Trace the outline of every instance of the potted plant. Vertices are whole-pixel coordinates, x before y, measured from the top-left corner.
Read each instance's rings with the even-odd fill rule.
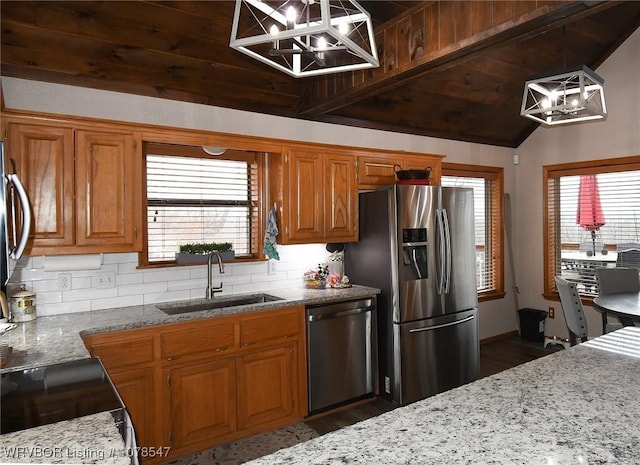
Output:
[[[189,263],[206,263],[208,259],[208,255],[215,251],[219,252],[223,261],[230,261],[235,259],[235,253],[232,249],[232,244],[228,242],[219,243],[213,242],[211,243],[189,243],[180,245],[180,252],[176,253],[176,262],[180,264]]]

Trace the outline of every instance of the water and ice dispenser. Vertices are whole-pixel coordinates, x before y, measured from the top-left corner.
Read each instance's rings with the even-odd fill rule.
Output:
[[[402,229],[402,242],[404,273],[404,277],[405,281],[424,279],[428,279],[427,257],[427,232],[426,228]]]

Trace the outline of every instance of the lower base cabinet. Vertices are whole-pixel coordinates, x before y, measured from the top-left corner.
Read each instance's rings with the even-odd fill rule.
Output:
[[[155,432],[156,426],[156,409],[154,397],[154,367],[136,369],[123,371],[109,372],[109,376],[116,387],[119,394],[125,404],[136,430],[137,442],[139,446],[150,446],[157,443]]]
[[[130,413],[135,428],[143,464],[148,465],[170,460],[228,442],[275,429],[298,421],[306,415],[306,388],[304,306],[278,309],[87,336],[84,340],[92,355],[100,357]]]
[[[180,449],[197,445],[210,443],[212,439],[224,436],[237,430],[236,399],[236,374],[235,359],[201,363],[167,370],[167,382],[170,393],[171,429],[169,440],[172,448]]]
[[[244,356],[238,359],[238,425],[240,429],[252,428],[293,417],[295,404],[294,379],[296,354],[295,345],[290,345]]]

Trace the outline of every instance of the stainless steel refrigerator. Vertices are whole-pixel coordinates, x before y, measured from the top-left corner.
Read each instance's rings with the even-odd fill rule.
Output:
[[[378,366],[381,394],[395,403],[404,405],[477,379],[479,375],[479,352],[473,194],[472,189],[417,185],[392,185],[359,194],[359,242],[345,245],[345,272],[352,282],[379,288],[383,292],[378,297]]]

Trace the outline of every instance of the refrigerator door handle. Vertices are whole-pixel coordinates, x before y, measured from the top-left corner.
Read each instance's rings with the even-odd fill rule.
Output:
[[[447,212],[444,208],[442,211],[444,230],[445,242],[444,240],[445,254],[445,266],[444,293],[446,294],[450,292],[451,275],[452,263],[452,256],[451,237]]]
[[[8,174],[7,177],[8,181],[17,192],[20,199],[20,204],[22,212],[22,229],[19,240],[15,246],[15,248],[10,250],[9,258],[16,260],[21,257],[25,249],[31,227],[32,216],[28,196],[21,182],[16,174]],[[13,215],[13,229],[14,235],[17,227],[17,221],[14,213]],[[12,210],[15,211],[14,200],[12,196]]]
[[[410,329],[408,333],[413,333],[430,331],[446,327],[448,327],[464,323],[473,320],[476,316],[472,315],[460,320],[459,320],[448,323],[427,327],[422,328]]]
[[[444,249],[445,245],[445,237],[443,219],[442,210],[438,209],[436,211],[436,219],[438,238],[438,252],[436,258],[438,271],[437,276],[437,291],[438,295],[442,295],[444,293],[445,279],[445,261],[444,257],[445,253]]]

